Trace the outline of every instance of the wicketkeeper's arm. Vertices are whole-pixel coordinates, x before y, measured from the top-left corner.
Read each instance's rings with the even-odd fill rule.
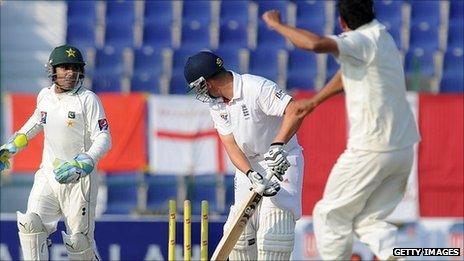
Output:
[[[17,133],[21,133],[25,134],[28,140],[30,140],[43,130],[43,126],[42,124],[46,122],[46,114],[43,114],[38,108],[38,106],[47,91],[44,89],[38,94],[36,102],[36,107],[33,113],[28,120],[17,132]]]
[[[41,123],[40,124],[41,118],[40,113],[38,109],[35,109],[34,113],[31,116],[28,120],[17,132],[18,133],[24,133],[27,137],[28,140],[30,140],[43,130],[43,127]]]
[[[88,125],[88,130],[90,133],[90,138],[92,141],[92,145],[87,149],[85,153],[89,155],[93,159],[95,163],[108,152],[111,148],[112,143],[111,140],[111,136],[108,123],[103,106],[100,100],[97,95],[93,94],[87,97],[88,100],[84,103],[86,120],[86,125]]]
[[[3,172],[3,170],[10,168],[10,158],[23,149],[27,146],[29,140],[35,136],[44,129],[40,122],[40,112],[36,109],[28,120],[14,135],[9,138],[7,142],[0,147],[0,172]]]

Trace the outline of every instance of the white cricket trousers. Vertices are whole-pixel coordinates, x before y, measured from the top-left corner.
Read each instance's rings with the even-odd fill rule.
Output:
[[[60,218],[64,218],[65,223],[68,235],[79,233],[86,235],[91,242],[94,240],[95,214],[98,185],[96,173],[92,173],[82,178],[77,183],[61,184],[55,180],[53,170],[45,169],[40,169],[36,172],[34,183],[28,201],[27,212],[32,212],[39,215],[49,235],[56,231],[58,222]]]
[[[323,197],[316,205],[313,212],[314,228],[318,250],[321,257],[325,260],[351,260],[353,235],[357,236],[361,242],[365,243],[379,259],[386,260],[392,257],[392,250],[395,246],[397,228],[384,220],[395,208],[403,197],[413,162],[414,154],[413,146],[401,150],[384,152],[376,152],[348,149],[339,157],[330,174],[325,188]]]

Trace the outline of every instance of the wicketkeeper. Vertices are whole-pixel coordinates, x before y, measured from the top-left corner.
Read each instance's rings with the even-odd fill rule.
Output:
[[[62,45],[53,50],[47,64],[48,72],[53,84],[49,87],[42,89],[38,95],[35,111],[26,123],[1,147],[0,160],[0,172],[9,167],[9,159],[26,146],[28,141],[43,130],[44,134],[44,146],[40,168],[36,173],[34,183],[28,201],[27,210],[25,214],[17,212],[19,235],[24,260],[48,260],[49,235],[56,231],[57,225],[60,218],[64,219],[67,232],[62,231],[62,235],[70,260],[99,260],[95,246],[94,235],[94,223],[97,193],[97,179],[94,169],[97,162],[111,147],[111,138],[108,124],[102,104],[96,95],[82,86],[85,62],[80,51],[75,47],[68,45]]]
[[[233,217],[248,195],[250,186],[263,184],[266,170],[273,172],[274,176],[264,191],[264,199],[247,225],[230,255],[229,260],[288,260],[294,247],[294,229],[296,220],[301,217],[301,194],[303,174],[303,159],[302,150],[294,134],[302,119],[297,116],[292,98],[271,81],[262,77],[248,74],[241,75],[225,69],[221,58],[210,52],[200,52],[189,58],[185,66],[185,77],[192,91],[195,91],[198,99],[209,103],[211,115],[222,142],[231,160],[236,167],[235,180],[235,203],[231,207],[228,219],[224,227],[225,232],[231,224]]]

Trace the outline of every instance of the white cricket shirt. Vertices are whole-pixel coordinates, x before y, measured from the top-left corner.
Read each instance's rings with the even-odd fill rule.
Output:
[[[292,98],[282,90],[278,88],[275,83],[262,77],[248,74],[241,75],[231,71],[233,78],[233,98],[226,104],[222,98],[217,99],[210,103],[210,111],[215,127],[220,135],[227,135],[232,133],[239,147],[250,160],[263,160],[263,154],[267,152],[277,133],[280,128],[286,106]],[[285,146],[285,150],[289,151],[299,146],[295,134]]]
[[[100,100],[96,94],[82,87],[75,91],[57,94],[54,89],[54,85],[50,87],[42,89],[37,98],[37,103],[35,111],[28,121],[18,132],[26,134],[30,139],[43,129],[44,133],[44,146],[42,158],[41,168],[53,168],[53,160],[58,159],[70,161],[79,153],[85,152],[94,159],[95,164],[111,147],[111,138],[108,124],[103,107]]]
[[[248,74],[241,75],[231,71],[233,78],[233,97],[227,104],[221,97],[210,103],[210,111],[215,127],[220,135],[226,135],[233,134],[235,140],[238,145],[250,162],[254,170],[264,174],[267,168],[263,156],[268,150],[279,130],[283,119],[283,115],[286,107],[291,100],[290,96],[277,87],[275,83],[262,77]],[[301,197],[303,170],[303,163],[301,150],[295,134],[284,147],[289,153],[288,159],[292,165],[287,172],[281,185],[281,189],[277,195],[271,198],[265,198],[262,204],[270,204],[292,212],[297,220],[301,215]],[[249,193],[250,182],[246,175],[236,169],[235,190],[235,204],[240,205]]]
[[[387,151],[401,149],[414,144],[420,139],[411,109],[406,99],[405,79],[400,54],[392,37],[384,26],[375,20],[352,31],[343,33],[338,36],[330,36],[338,44],[339,54],[336,60],[341,64],[342,78],[344,87],[347,111],[350,125],[349,133],[348,148],[352,148],[371,151]]]

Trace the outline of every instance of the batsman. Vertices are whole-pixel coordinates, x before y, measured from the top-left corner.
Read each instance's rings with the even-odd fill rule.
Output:
[[[111,138],[108,124],[102,104],[97,95],[83,87],[84,71],[85,62],[81,53],[77,48],[69,45],[64,45],[54,48],[46,65],[52,85],[41,90],[37,98],[36,109],[25,124],[0,148],[0,173],[10,166],[9,159],[27,146],[29,140],[42,131],[44,132],[44,145],[40,167],[35,174],[33,186],[29,196],[26,213],[17,212],[17,222],[23,260],[49,260],[48,248],[51,242],[47,237],[56,231],[59,219],[63,217],[66,227],[66,232],[62,231],[62,237],[70,260],[99,260],[94,239],[95,212],[97,193],[97,178],[94,169],[97,162],[111,147]]]
[[[234,183],[235,191],[235,202],[230,208],[229,218],[223,228],[226,233],[233,225],[234,217],[240,212],[240,208],[249,195],[251,186],[264,186],[263,199],[257,206],[229,256],[229,260],[289,260],[294,246],[294,230],[296,221],[301,215],[301,195],[303,172],[303,160],[302,149],[294,135],[303,118],[298,117],[292,97],[287,94],[273,82],[265,78],[248,74],[241,75],[225,69],[223,60],[213,52],[203,51],[189,57],[185,67],[185,77],[191,89],[199,100],[209,103],[212,119],[230,159],[236,168]],[[274,175],[268,184],[265,178],[269,170]]]

